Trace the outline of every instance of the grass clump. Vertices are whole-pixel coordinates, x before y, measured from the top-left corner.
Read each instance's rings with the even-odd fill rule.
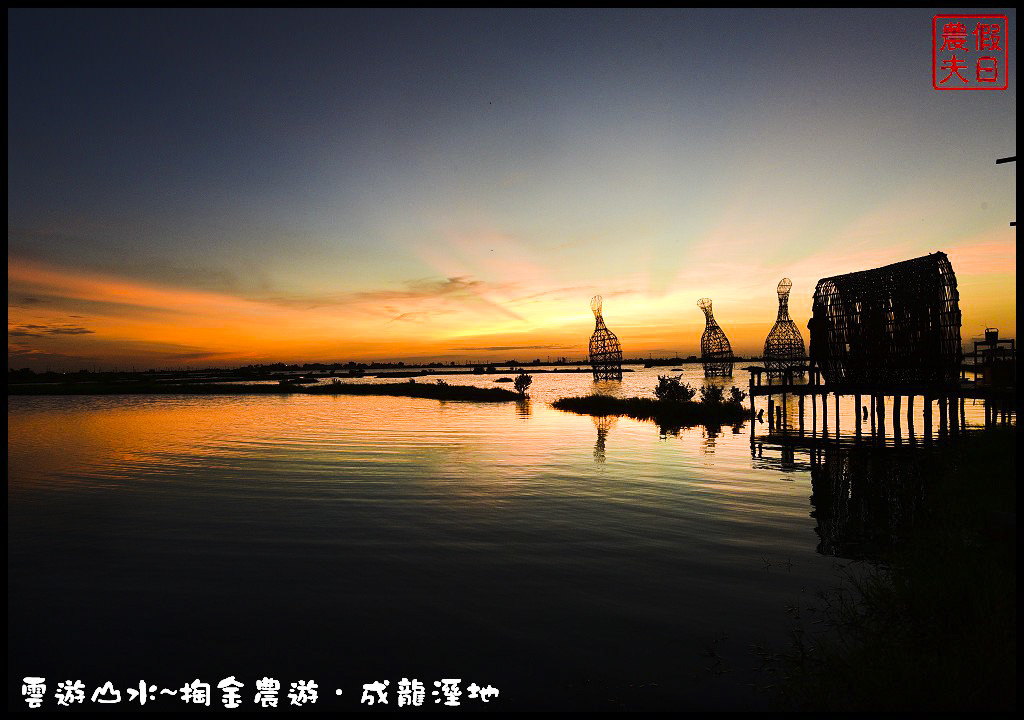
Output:
[[[704,385],[701,390],[701,402],[691,400],[697,392],[677,378],[659,376],[659,383],[655,390],[656,398],[619,398],[600,394],[578,397],[561,398],[552,404],[556,409],[595,416],[623,416],[656,422],[663,433],[677,433],[682,427],[736,425],[750,418],[750,411],[738,401],[724,399],[724,389],[719,386]],[[708,391],[709,386],[717,389]]]

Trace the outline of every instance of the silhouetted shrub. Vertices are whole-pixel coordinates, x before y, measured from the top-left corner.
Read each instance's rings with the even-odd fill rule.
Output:
[[[747,397],[747,393],[736,386],[732,386],[730,390],[730,402],[738,404],[742,403]]]
[[[705,384],[700,389],[700,402],[706,405],[717,405],[722,403],[724,398],[724,388],[717,385],[711,385]]]
[[[528,389],[532,383],[532,376],[525,373],[521,373],[515,378],[514,385],[515,390],[521,395],[525,396]]]
[[[659,382],[654,392],[658,400],[674,402],[684,402],[692,400],[696,393],[694,389],[687,384],[683,383],[681,379],[681,375],[677,377],[658,375]]]

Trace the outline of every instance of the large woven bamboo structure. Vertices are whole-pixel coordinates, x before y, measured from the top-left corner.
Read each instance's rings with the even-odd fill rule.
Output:
[[[802,362],[805,356],[805,348],[802,336],[797,326],[789,316],[788,301],[792,285],[790,278],[783,278],[777,286],[778,302],[779,303],[777,320],[766,339],[763,352],[763,363],[769,377],[779,377],[789,368]]]
[[[888,386],[947,388],[957,385],[962,354],[960,330],[961,318],[955,274],[946,254],[939,252],[875,269],[821,279],[815,290],[810,328],[810,356],[828,383],[860,385],[879,391]]]
[[[621,346],[617,337],[605,325],[602,314],[603,300],[600,295],[596,295],[591,300],[590,306],[595,316],[595,329],[589,341],[589,359],[592,366],[593,377],[595,381],[606,380],[622,380],[622,355]]]
[[[706,318],[706,325],[701,338],[701,356],[705,377],[732,377],[734,357],[729,340],[713,316],[711,299],[703,298],[698,301],[698,305],[704,313]]]

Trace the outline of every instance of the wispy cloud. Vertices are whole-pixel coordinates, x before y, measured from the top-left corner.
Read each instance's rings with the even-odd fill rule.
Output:
[[[24,324],[8,330],[9,336],[22,337],[44,337],[56,335],[77,335],[94,334],[95,330],[73,325],[52,325]]]
[[[423,317],[461,306],[497,314],[518,321],[524,321],[521,316],[490,296],[502,296],[512,288],[508,285],[498,285],[464,276],[441,278],[425,278],[408,280],[400,288],[328,294],[278,293],[261,297],[261,301],[285,307],[305,309],[334,308],[349,308],[373,314],[394,314],[396,304],[408,305],[428,304],[431,308],[423,310],[410,310],[400,313],[394,320],[411,319],[417,312]]]

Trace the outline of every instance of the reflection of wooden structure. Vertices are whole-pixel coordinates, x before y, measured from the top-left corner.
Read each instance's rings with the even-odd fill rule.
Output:
[[[955,275],[946,254],[941,252],[875,269],[827,278],[819,281],[815,290],[811,323],[811,361],[820,367],[826,382],[863,384],[881,390],[887,385],[949,386],[957,382],[962,354],[960,332],[961,316]]]
[[[603,300],[599,294],[591,299],[591,308],[595,316],[595,329],[589,341],[589,358],[592,368],[594,381],[607,380],[622,380],[622,355],[621,346],[616,336],[605,325],[602,314]]]
[[[735,359],[728,339],[723,331],[713,316],[711,299],[703,298],[698,301],[698,305],[706,315],[706,325],[701,338],[701,359],[706,377],[731,377]]]
[[[873,447],[828,444],[810,449],[811,470],[811,514],[816,520],[815,531],[821,539],[816,549],[820,554],[858,560],[879,560],[891,556],[891,552],[910,534],[924,497],[928,476],[927,464],[930,455],[908,447],[899,451],[879,452]]]
[[[766,339],[763,352],[763,362],[769,377],[781,377],[788,367],[804,363],[805,358],[805,350],[803,338],[797,326],[789,316],[788,301],[792,283],[789,278],[782,278],[777,287],[779,307],[776,322]]]

